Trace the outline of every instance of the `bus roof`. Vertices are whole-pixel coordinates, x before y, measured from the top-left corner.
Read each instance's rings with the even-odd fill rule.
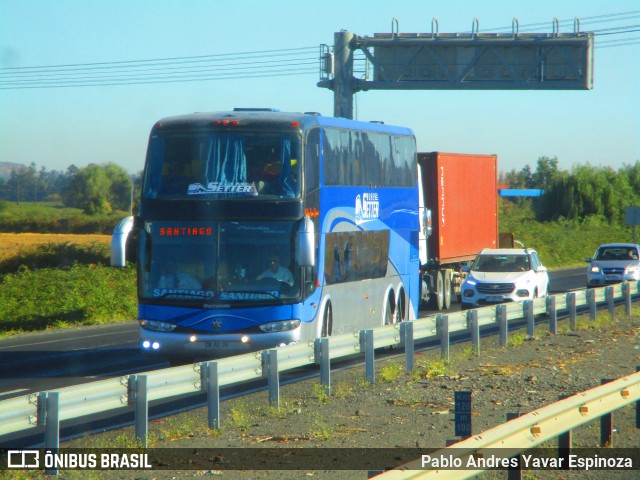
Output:
[[[304,131],[314,126],[343,128],[377,132],[382,132],[399,135],[413,135],[411,128],[388,125],[377,122],[367,122],[337,117],[328,117],[313,113],[282,112],[271,109],[239,109],[232,111],[223,111],[204,113],[196,113],[163,118],[156,123],[155,127],[176,129],[189,128],[201,128],[208,127],[216,121],[238,121],[240,125],[250,127],[262,126],[269,124],[274,127],[290,127],[295,121]]]

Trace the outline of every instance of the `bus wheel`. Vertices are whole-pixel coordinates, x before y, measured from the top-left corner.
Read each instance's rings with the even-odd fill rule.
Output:
[[[452,284],[451,271],[449,270],[443,271],[444,287],[443,303],[444,309],[449,309],[451,305],[452,289]]]
[[[405,293],[404,289],[400,289],[397,300],[397,305],[394,313],[395,317],[394,319],[394,323],[404,322],[406,318],[406,300]]]
[[[388,296],[384,312],[384,325],[389,325],[393,324],[397,321],[396,316],[395,299],[392,290]]]
[[[443,310],[444,304],[444,280],[442,271],[438,271],[435,275],[436,279],[436,290],[434,295],[430,299],[430,306],[431,308],[439,311]]]
[[[332,308],[331,302],[327,302],[325,306],[324,313],[323,312],[322,322],[321,337],[327,337],[331,336],[333,323]]]

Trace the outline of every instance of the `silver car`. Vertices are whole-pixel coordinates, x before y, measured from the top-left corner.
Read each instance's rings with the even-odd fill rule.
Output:
[[[587,287],[598,287],[628,281],[632,282],[640,280],[640,245],[629,243],[602,244],[596,251],[593,257],[585,259],[589,264],[587,271]]]

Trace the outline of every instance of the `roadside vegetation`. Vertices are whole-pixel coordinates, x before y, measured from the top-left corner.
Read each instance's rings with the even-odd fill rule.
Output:
[[[106,234],[111,235],[114,227],[127,213],[121,210],[98,214],[87,214],[81,208],[73,207],[65,207],[61,202],[11,202],[0,199],[0,232],[15,233],[84,234]]]
[[[0,261],[0,335],[12,334],[56,328],[85,325],[91,325],[136,319],[137,311],[135,277],[135,269],[132,265],[121,270],[109,267],[109,243],[94,242],[86,244],[58,243],[45,243],[18,250],[12,254],[5,254]]]

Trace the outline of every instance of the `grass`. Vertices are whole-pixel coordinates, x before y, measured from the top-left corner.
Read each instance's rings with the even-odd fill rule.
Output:
[[[339,382],[332,386],[332,391],[331,389],[332,396],[338,399],[343,400],[348,398],[352,398],[356,396],[355,388],[351,384],[344,382]]]
[[[252,423],[252,415],[247,405],[243,403],[238,403],[238,405],[231,408],[230,413],[230,418],[232,426],[242,431],[246,431]]]
[[[309,433],[314,438],[321,440],[330,440],[336,434],[334,425],[328,422],[324,419],[318,417],[313,420],[313,425]]]
[[[81,325],[93,325],[121,320],[131,320],[137,317],[137,305],[135,281],[136,274],[134,268],[116,269],[97,264],[83,265],[77,263],[65,270],[45,268],[37,270],[23,269],[16,273],[3,275],[0,291],[0,332],[5,334]]]
[[[441,376],[451,375],[454,374],[453,366],[451,362],[440,358],[435,358],[433,359],[417,361],[415,367],[412,373],[413,380],[419,380],[435,378]]]
[[[523,333],[519,332],[509,336],[508,342],[512,347],[516,347],[522,345],[527,339],[527,335]]]
[[[403,376],[405,372],[405,368],[403,364],[398,362],[393,362],[384,366],[380,369],[379,376],[382,381],[386,383],[392,383],[397,382],[399,378]]]
[[[111,239],[111,235],[99,234],[53,234],[31,233],[0,233],[0,263],[5,262],[15,257],[24,257],[35,251],[39,248],[49,245],[64,245],[75,246],[81,248],[88,245],[95,245],[97,249],[102,248],[106,252],[109,247]]]
[[[136,273],[133,267],[118,269],[109,267],[109,243],[86,240],[75,243],[34,243],[30,237],[29,242],[15,249],[13,255],[0,258],[0,335],[11,334],[80,325],[92,325],[133,319],[137,318]]]
[[[103,234],[110,235],[115,227],[128,213],[120,211],[105,215],[85,215],[81,209],[64,207],[61,203],[45,202],[3,202],[3,207],[0,211],[0,232],[27,233],[46,233]]]

